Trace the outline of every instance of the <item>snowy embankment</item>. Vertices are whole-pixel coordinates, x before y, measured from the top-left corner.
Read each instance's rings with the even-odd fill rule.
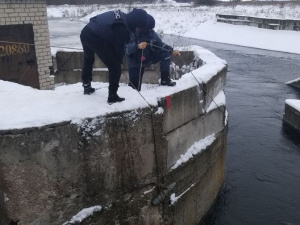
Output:
[[[154,85],[149,86],[145,85],[140,93],[125,84],[121,84],[118,92],[120,96],[127,98],[124,102],[109,105],[106,103],[108,94],[107,83],[100,83],[96,82],[92,85],[98,89],[95,94],[89,95],[83,95],[83,89],[80,83],[58,87],[54,90],[45,90],[43,91],[5,81],[0,81],[0,108],[5,110],[0,110],[0,115],[1,121],[0,126],[0,130],[18,129],[32,127],[37,127],[49,124],[70,121],[74,123],[81,123],[82,119],[87,118],[91,118],[112,113],[146,107],[150,105],[156,106],[160,98],[167,96],[208,81],[222,69],[226,66],[226,61],[220,59],[209,51],[197,46],[183,47],[179,50],[187,50],[194,51],[195,56],[201,58],[206,64],[190,73],[185,74],[181,79],[177,80],[177,85],[174,87],[169,87]]]
[[[199,7],[195,7],[191,4],[175,3],[168,4],[142,4],[129,7],[126,5],[122,5],[100,6],[96,5],[79,7],[77,6],[62,6],[56,7],[52,6],[48,7],[48,18],[63,17],[81,18],[79,19],[86,24],[91,17],[103,12],[117,8],[125,12],[134,7],[144,8],[147,12],[155,17],[156,21],[156,31],[162,31],[167,34],[171,34],[210,41],[238,45],[264,49],[278,51],[300,54],[300,46],[298,43],[300,39],[300,32],[292,31],[287,31],[260,29],[253,27],[232,25],[216,22],[216,14],[222,14],[245,15],[264,18],[291,19],[300,19],[300,4],[292,3],[277,4],[258,6],[245,5],[241,6],[221,6],[209,7],[203,6]]]

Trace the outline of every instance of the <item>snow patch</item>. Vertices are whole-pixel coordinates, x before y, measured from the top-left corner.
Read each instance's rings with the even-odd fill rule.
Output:
[[[101,211],[102,207],[100,206],[93,206],[93,207],[82,209],[79,213],[72,217],[70,221],[65,222],[63,225],[73,224],[77,222],[81,222],[88,217],[92,215],[96,212]]]
[[[151,192],[155,189],[155,186],[149,190],[146,191],[142,194],[144,195]]]
[[[287,104],[295,109],[300,112],[300,100],[292,99],[286,99],[285,102]]]
[[[208,146],[212,144],[216,138],[215,139],[215,134],[212,134],[203,139],[199,141],[194,143],[187,151],[185,154],[181,155],[179,160],[175,163],[173,167],[171,167],[171,170],[173,170],[177,168],[184,163],[190,160],[195,155],[196,155],[206,148]]]
[[[4,201],[5,203],[9,201],[9,199],[7,193],[3,193]]]
[[[162,107],[158,107],[157,112],[156,110],[155,114],[163,114],[164,113],[164,109]]]
[[[171,204],[172,205],[174,205],[178,200],[179,199],[187,192],[193,187],[194,187],[195,184],[193,184],[181,194],[177,197],[176,197],[175,193],[171,194],[170,198]]]
[[[290,84],[300,81],[300,78],[299,78],[286,82],[286,84]]]
[[[228,117],[229,119],[228,115],[228,111],[226,109],[225,116],[225,122],[224,120],[225,127],[228,123]]]
[[[101,117],[96,117],[91,120],[87,119],[84,119],[79,122],[79,121],[76,122],[78,126],[77,132],[82,133],[82,137],[86,138],[87,140],[91,139],[91,136],[101,136],[103,132],[102,128],[104,123],[105,123],[105,118]]]
[[[213,100],[209,106],[206,111],[209,112],[216,108],[218,108],[222,106],[225,106],[226,104],[226,100],[225,96],[224,91],[221,91]]]

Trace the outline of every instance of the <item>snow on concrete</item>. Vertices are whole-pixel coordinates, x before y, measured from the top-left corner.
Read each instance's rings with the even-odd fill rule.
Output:
[[[143,195],[145,195],[152,192],[153,191],[154,191],[156,187],[154,185],[154,187],[144,192]]]
[[[299,78],[286,82],[286,84],[292,84],[296,82],[300,81],[300,78]]]
[[[194,143],[185,153],[181,155],[179,160],[171,167],[171,170],[173,170],[177,168],[184,163],[190,160],[193,156],[198,154],[212,144],[216,138],[215,139],[215,134],[212,134],[203,139],[199,141]]]
[[[70,221],[65,222],[63,225],[73,224],[76,223],[81,222],[85,219],[92,215],[96,212],[101,211],[102,207],[100,206],[94,206],[92,207],[86,208],[81,210],[79,213],[72,217]]]
[[[217,108],[221,106],[225,106],[226,104],[226,100],[225,96],[224,91],[221,91],[213,100],[207,109],[206,112],[209,112],[216,108]]]
[[[285,102],[287,104],[295,109],[300,112],[300,100],[292,99],[286,99]]]
[[[193,71],[193,75],[190,73],[186,74],[180,79],[176,81],[177,85],[173,87],[143,84],[142,89],[140,93],[123,83],[121,83],[118,93],[121,96],[127,98],[124,102],[107,105],[108,83],[93,82],[92,84],[97,90],[93,95],[83,95],[83,89],[81,83],[70,85],[64,85],[56,87],[55,90],[39,90],[24,86],[14,83],[0,80],[0,108],[6,110],[0,110],[0,130],[18,129],[32,127],[38,127],[49,124],[67,121],[78,124],[84,123],[84,118],[93,118],[106,115],[113,112],[119,112],[126,111],[152,106],[157,106],[159,100],[164,97],[181,91],[199,84],[197,80],[205,81],[210,79],[219,70],[226,66],[226,61],[220,59],[210,52],[198,46],[192,46],[184,48],[187,50],[193,50],[196,55],[204,61],[205,65]],[[157,113],[162,113],[161,108]]]
[[[176,197],[175,193],[172,193],[170,197],[171,205],[174,205],[178,200],[179,199],[187,192],[193,187],[194,187],[195,184],[192,184],[189,188],[184,191],[183,193]]]

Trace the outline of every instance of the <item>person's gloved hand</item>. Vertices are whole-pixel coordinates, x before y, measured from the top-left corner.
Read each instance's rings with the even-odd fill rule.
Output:
[[[175,56],[179,56],[180,54],[180,52],[175,50],[175,51],[172,52],[172,55]]]
[[[141,49],[145,49],[147,45],[147,42],[142,42],[138,44],[138,48]]]

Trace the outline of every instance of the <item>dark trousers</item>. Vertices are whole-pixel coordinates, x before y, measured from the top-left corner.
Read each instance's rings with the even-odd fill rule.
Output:
[[[92,82],[92,76],[93,66],[95,59],[95,53],[100,58],[107,67],[109,72],[109,91],[113,93],[117,92],[119,86],[119,82],[121,74],[121,64],[116,58],[113,52],[113,46],[108,42],[95,35],[88,27],[84,27],[82,31],[80,37],[83,48],[84,54],[84,59],[82,71],[82,82],[85,84]]]
[[[159,49],[153,53],[151,60],[150,61],[152,62],[147,64],[153,64],[160,63],[161,80],[164,81],[168,81],[169,77],[169,73],[171,61],[171,53],[162,49]],[[129,86],[131,86],[139,91],[141,90],[141,85],[145,67],[144,63],[141,67],[129,67]]]
[[[141,90],[141,87],[142,79],[144,72],[144,68],[146,67],[139,68],[133,67],[135,68],[129,68],[129,86],[130,86],[139,91]]]
[[[171,52],[167,51],[163,49],[159,49],[154,52],[152,57],[151,64],[161,63],[160,64],[160,72],[162,73],[169,72],[170,68],[171,60]]]

